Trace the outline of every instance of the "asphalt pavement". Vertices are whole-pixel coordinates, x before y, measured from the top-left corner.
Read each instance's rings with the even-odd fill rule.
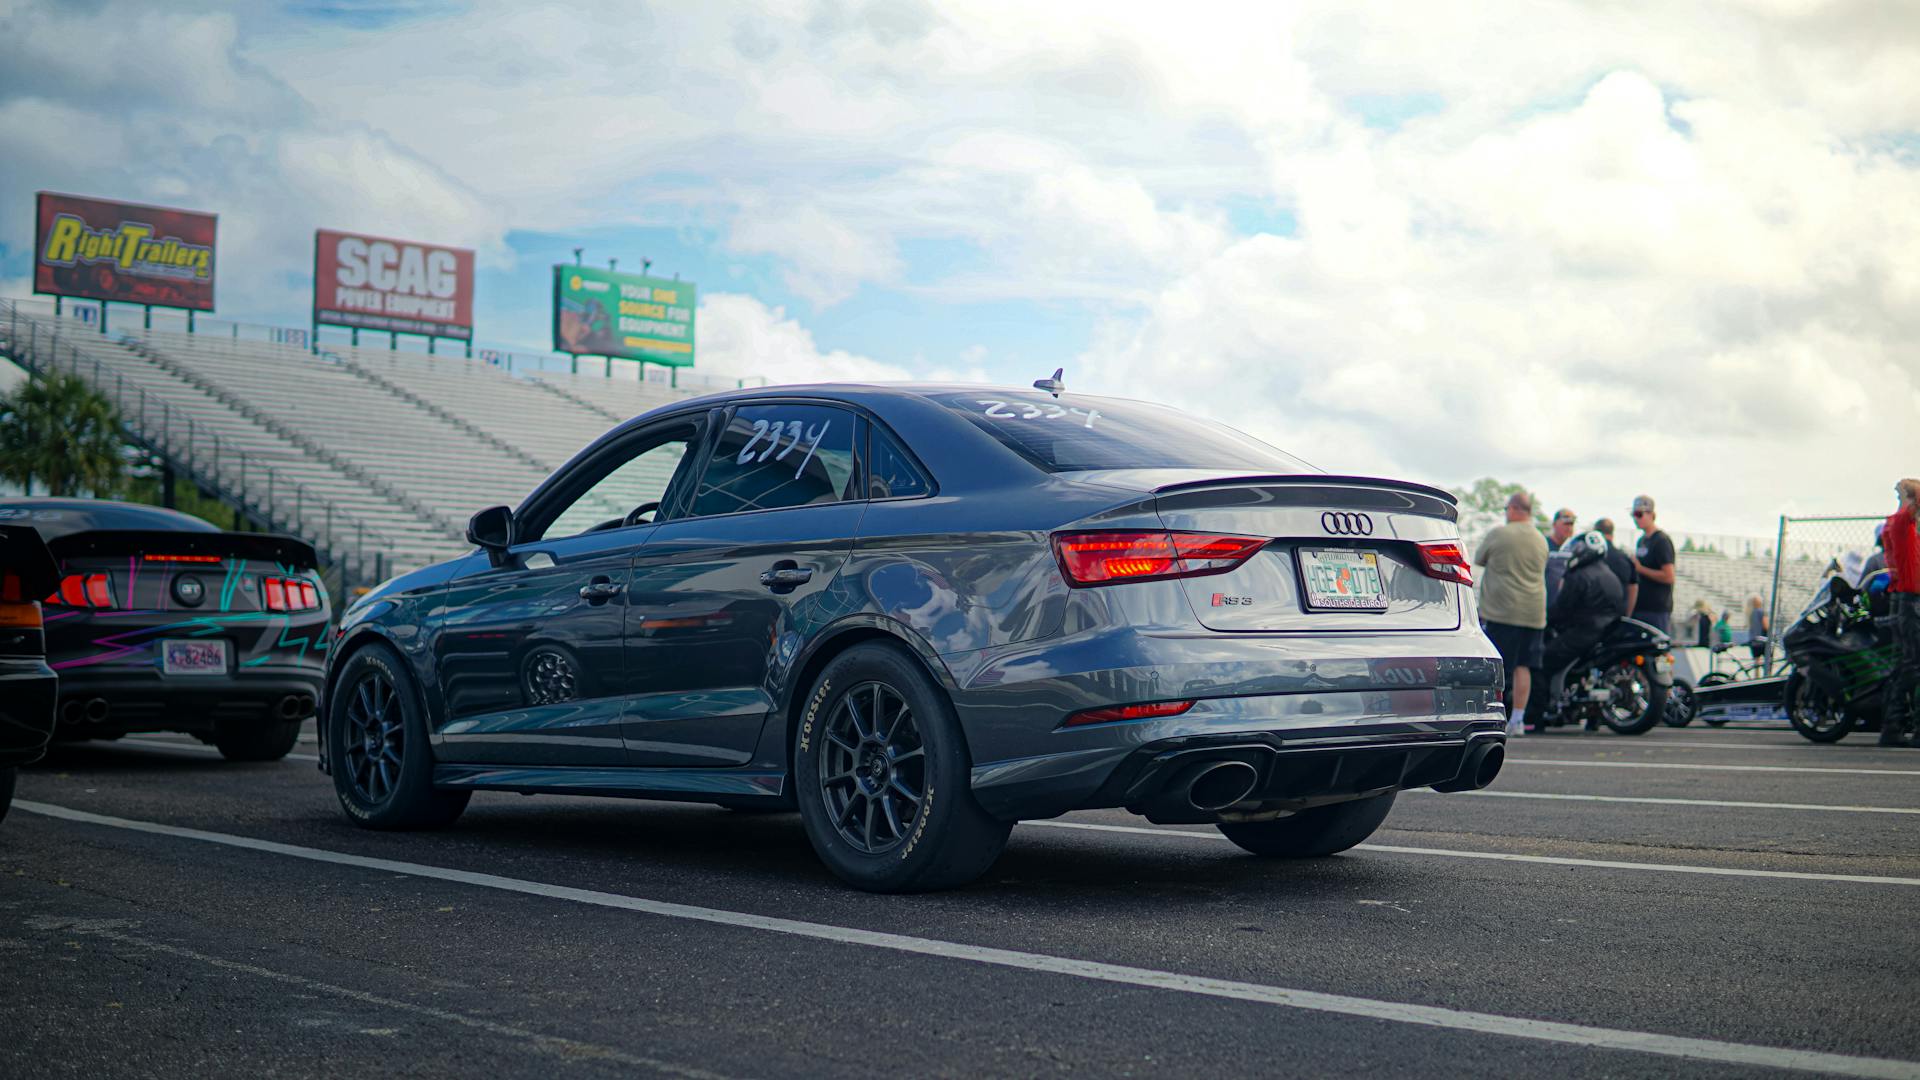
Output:
[[[1920,750],[1876,749],[1867,736],[1818,747],[1781,728],[1694,727],[1632,738],[1575,732],[1523,738],[1489,794],[1406,793],[1369,845],[1335,858],[1293,863],[1253,859],[1203,826],[1160,827],[1115,811],[1018,826],[1004,858],[977,885],[944,894],[885,898],[846,890],[811,856],[796,815],[753,815],[679,804],[481,793],[456,827],[439,833],[369,834],[345,823],[307,740],[286,762],[239,766],[180,736],[69,745],[21,775],[18,804],[0,827],[0,958],[9,1006],[0,1077],[485,1076],[493,1077],[1062,1076],[1920,1076]]]

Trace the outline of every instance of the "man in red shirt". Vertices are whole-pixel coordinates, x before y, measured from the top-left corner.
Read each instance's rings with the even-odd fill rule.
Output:
[[[1905,738],[1915,730],[1915,704],[1912,696],[1920,685],[1920,531],[1920,479],[1906,478],[1895,485],[1900,507],[1883,524],[1882,541],[1892,580],[1890,589],[1894,615],[1894,632],[1897,661],[1887,689],[1885,715],[1879,739],[1880,745],[1910,745]]]

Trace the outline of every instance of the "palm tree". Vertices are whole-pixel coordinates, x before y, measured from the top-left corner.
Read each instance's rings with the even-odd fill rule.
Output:
[[[118,489],[124,468],[119,418],[113,405],[77,376],[55,373],[23,382],[10,394],[0,397],[0,476],[30,492],[35,479],[42,481],[49,494],[59,496],[86,493],[109,496]]]

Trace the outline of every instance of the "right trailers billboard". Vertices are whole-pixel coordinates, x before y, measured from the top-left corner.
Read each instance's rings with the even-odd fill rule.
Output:
[[[696,290],[694,284],[578,266],[555,266],[553,330],[554,350],[562,353],[632,359],[676,367],[694,366]]]
[[[468,340],[472,339],[475,254],[472,250],[320,229],[316,234],[313,321],[318,324]]]

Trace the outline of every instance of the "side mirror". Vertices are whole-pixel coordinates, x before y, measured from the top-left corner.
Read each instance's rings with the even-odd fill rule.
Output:
[[[502,556],[512,545],[514,538],[514,521],[511,509],[505,506],[494,506],[476,512],[469,520],[466,532],[466,539],[477,546],[487,550],[495,565],[499,565]]]

